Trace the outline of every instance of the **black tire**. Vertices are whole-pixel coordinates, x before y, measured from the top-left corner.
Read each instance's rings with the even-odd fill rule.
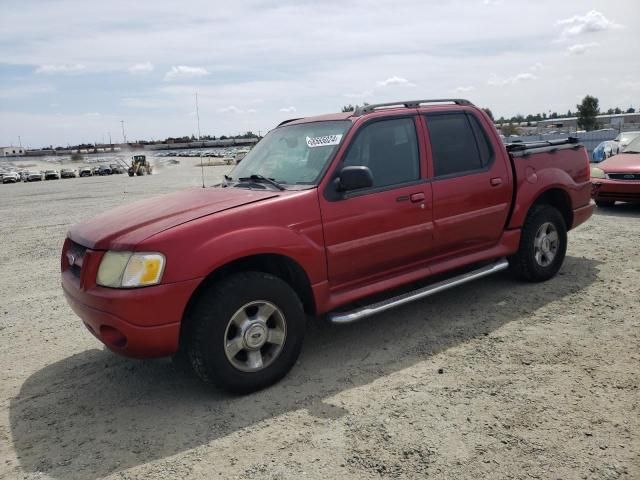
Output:
[[[598,207],[605,208],[614,206],[615,202],[615,201],[600,200],[596,200],[595,202]]]
[[[513,274],[519,279],[531,282],[539,282],[547,280],[555,276],[564,261],[567,245],[567,230],[563,216],[557,209],[549,205],[535,205],[528,214],[523,227],[518,252],[509,259],[510,268]],[[543,227],[550,224],[557,234],[557,245],[552,260],[542,254],[542,260],[536,259],[536,238]],[[544,258],[550,261],[544,265]]]
[[[300,299],[289,285],[278,277],[262,272],[242,272],[231,276],[204,289],[189,313],[186,343],[187,351],[193,370],[203,380],[235,393],[247,393],[262,389],[276,382],[286,375],[296,362],[300,352],[304,336],[306,318]],[[243,371],[232,364],[225,351],[224,345],[229,337],[229,328],[232,317],[246,305],[258,301],[269,302],[277,307],[281,313],[278,321],[284,321],[286,334],[280,347],[275,347],[268,342],[257,350],[281,348],[264,367],[256,371]],[[237,362],[249,350],[241,350],[233,359]]]

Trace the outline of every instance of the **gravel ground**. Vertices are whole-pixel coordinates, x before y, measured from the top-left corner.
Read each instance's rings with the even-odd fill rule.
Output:
[[[115,205],[199,184],[200,170],[185,162],[148,177],[119,176],[62,180],[29,184],[0,185],[0,293],[0,365],[0,479],[166,479],[258,478],[277,479],[326,478],[463,478],[622,479],[640,478],[640,316],[638,309],[640,294],[640,208],[627,205],[600,211],[586,224],[571,233],[567,259],[558,277],[540,285],[519,283],[502,273],[346,327],[311,322],[301,361],[281,383],[256,394],[237,398],[203,385],[165,360],[141,362],[117,357],[102,348],[66,305],[59,284],[59,253],[68,226]],[[226,166],[206,168],[207,183],[229,170]]]

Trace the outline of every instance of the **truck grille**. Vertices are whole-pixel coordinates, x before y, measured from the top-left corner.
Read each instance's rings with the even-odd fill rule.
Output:
[[[630,181],[635,180],[640,180],[640,173],[609,173],[608,176],[610,179],[621,180],[626,180]]]
[[[84,258],[87,248],[72,241],[66,253],[66,257],[70,270],[76,277],[80,278],[80,276],[82,269]]]

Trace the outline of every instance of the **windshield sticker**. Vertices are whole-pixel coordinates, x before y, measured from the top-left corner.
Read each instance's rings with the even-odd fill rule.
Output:
[[[338,145],[342,138],[343,134],[337,134],[335,135],[329,135],[318,137],[306,137],[306,142],[309,148]]]

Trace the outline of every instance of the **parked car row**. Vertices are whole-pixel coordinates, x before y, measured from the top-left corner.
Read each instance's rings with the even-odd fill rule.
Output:
[[[626,132],[622,132],[613,140],[602,141],[592,152],[592,162],[597,163],[601,162],[621,152],[636,138],[640,136],[640,131],[630,131]]]
[[[42,171],[30,170],[6,171],[0,172],[0,177],[3,184],[23,182],[30,182],[48,180],[53,180],[92,176],[100,176],[116,174],[122,174],[126,171],[123,166],[115,164],[109,165],[102,165],[94,167],[82,167],[77,170],[66,168],[59,170],[50,169]]]

